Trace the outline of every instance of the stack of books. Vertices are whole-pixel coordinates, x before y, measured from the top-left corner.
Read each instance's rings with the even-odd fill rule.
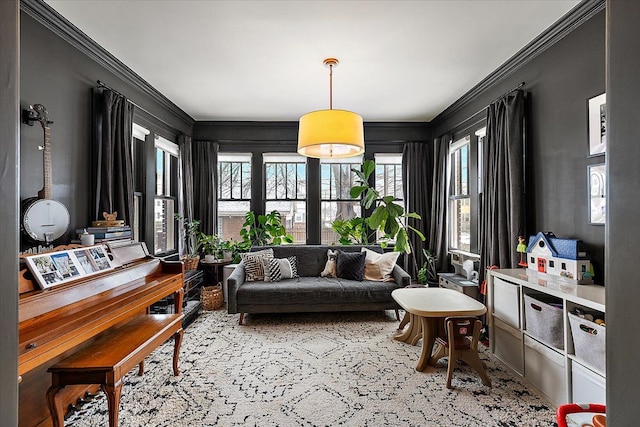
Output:
[[[112,226],[90,227],[76,229],[76,233],[79,235],[84,233],[84,231],[95,236],[95,244],[119,241],[132,240],[132,231],[130,226],[124,225],[122,226]],[[72,243],[80,243],[80,239],[72,240]]]

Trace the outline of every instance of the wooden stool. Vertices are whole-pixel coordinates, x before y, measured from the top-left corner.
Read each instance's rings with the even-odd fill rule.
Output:
[[[438,347],[432,359],[432,364],[443,357],[448,357],[448,366],[446,387],[451,389],[451,381],[454,368],[458,360],[463,361],[478,372],[485,386],[491,386],[491,382],[485,371],[485,364],[480,360],[477,347],[482,326],[482,322],[475,317],[447,317],[445,320],[445,327],[447,336],[437,336],[436,341]]]

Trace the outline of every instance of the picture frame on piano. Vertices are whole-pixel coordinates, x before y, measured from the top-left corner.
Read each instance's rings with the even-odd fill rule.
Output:
[[[75,249],[51,252],[25,257],[25,261],[39,286],[43,289],[47,289],[60,284],[113,269],[116,268],[106,251],[105,247],[101,245],[85,247]]]

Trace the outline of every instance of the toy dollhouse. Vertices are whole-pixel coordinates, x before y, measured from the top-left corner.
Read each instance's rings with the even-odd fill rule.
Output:
[[[535,236],[531,236],[527,248],[527,268],[540,274],[545,274],[558,277],[562,280],[577,284],[588,284],[592,283],[592,273],[590,260],[585,252],[582,240],[574,239],[559,238],[550,232],[539,232]]]

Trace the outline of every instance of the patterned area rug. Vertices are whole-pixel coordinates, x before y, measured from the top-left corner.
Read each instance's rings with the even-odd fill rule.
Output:
[[[527,387],[483,350],[481,356],[486,363],[493,388],[484,387],[476,374],[465,366],[458,367],[454,373],[452,391],[445,387],[447,358],[440,360],[438,366],[421,373],[414,369],[421,349],[392,339],[398,325],[394,312],[261,315],[247,315],[243,327],[237,324],[238,316],[219,311],[204,312],[185,331],[180,360],[181,376],[172,376],[172,340],[159,348],[145,361],[145,376],[138,377],[135,370],[127,375],[122,391],[120,426],[190,426],[504,426],[554,426],[554,411],[550,404]],[[66,426],[103,426],[107,424],[106,398],[101,394],[67,419]]]

